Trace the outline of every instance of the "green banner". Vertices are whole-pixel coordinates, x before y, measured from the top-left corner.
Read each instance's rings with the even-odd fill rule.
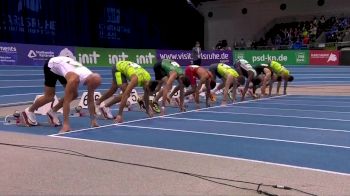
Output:
[[[115,65],[118,61],[127,60],[132,61],[144,67],[149,66],[153,66],[154,63],[156,63],[156,49],[124,49],[102,48],[76,47],[75,54],[78,61],[87,66],[108,66]]]
[[[256,64],[265,63],[270,60],[278,61],[284,65],[308,65],[309,63],[309,51],[305,50],[275,50],[277,51],[264,50],[260,51],[256,50],[247,50],[237,51],[238,50],[234,51],[234,55],[235,59],[240,58],[242,58],[254,65]]]

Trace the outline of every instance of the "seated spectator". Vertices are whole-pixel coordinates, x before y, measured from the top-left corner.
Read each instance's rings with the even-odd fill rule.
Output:
[[[252,41],[251,46],[250,45],[251,49],[252,49],[256,50],[258,45],[259,44],[255,41]]]
[[[311,25],[310,32],[310,38],[313,42],[316,38],[317,34],[317,26],[313,25]]]
[[[240,47],[244,49],[245,47],[246,49],[246,43],[244,39],[245,38],[241,38],[240,45]]]
[[[312,22],[313,26],[317,26],[318,25],[318,21],[316,16],[315,18],[314,16],[313,23]]]
[[[299,39],[292,45],[292,49],[297,49],[295,50],[301,49],[302,45],[302,44]]]
[[[221,50],[231,50],[231,47],[228,46],[227,40],[222,40],[221,42],[221,46],[222,46]]]
[[[349,17],[340,16],[342,17],[333,16],[326,19],[324,15],[319,18],[314,16],[313,19],[308,21],[293,22],[276,24],[265,34],[266,39],[265,44],[262,40],[256,41],[251,45],[252,49],[254,47],[265,46],[267,45],[271,47],[282,48],[287,45],[298,48],[300,44],[301,45],[308,45],[312,42],[316,41],[319,36],[324,32],[326,37],[326,42],[331,42],[342,41],[344,38],[345,30],[350,29],[350,22]],[[242,47],[242,44],[239,45]],[[295,42],[299,42],[295,44]]]
[[[277,50],[281,44],[281,37],[278,33],[275,38],[275,46]]]
[[[221,50],[222,48],[222,41],[221,40],[219,41],[218,42],[215,47],[215,50]]]
[[[303,40],[303,45],[308,45],[309,43],[309,36],[305,36]]]

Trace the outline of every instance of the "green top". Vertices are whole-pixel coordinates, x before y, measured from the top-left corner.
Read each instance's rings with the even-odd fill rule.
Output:
[[[116,65],[117,71],[120,72],[127,77],[128,80],[130,80],[131,76],[135,74],[138,78],[138,86],[143,86],[145,82],[150,81],[151,79],[151,77],[149,73],[139,65],[130,61],[118,61]]]
[[[177,62],[167,59],[163,59],[161,65],[162,69],[164,70],[166,74],[168,74],[172,71],[174,71],[178,74],[176,75],[183,75],[184,73],[182,69],[181,69],[179,64]]]

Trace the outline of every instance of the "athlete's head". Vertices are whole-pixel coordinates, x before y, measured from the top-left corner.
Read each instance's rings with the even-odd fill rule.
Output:
[[[291,82],[294,80],[294,77],[291,75],[288,76],[288,81]]]
[[[282,81],[282,76],[278,76],[277,79],[278,82]]]
[[[182,76],[181,74],[180,79],[186,88],[190,86],[191,83],[189,78],[187,76],[183,75]]]
[[[99,85],[100,87],[101,81],[102,80],[100,75],[97,73],[93,73],[89,75],[86,80],[85,83],[89,88],[96,89]]]

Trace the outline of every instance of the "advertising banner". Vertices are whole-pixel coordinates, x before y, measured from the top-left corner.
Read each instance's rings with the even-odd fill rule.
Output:
[[[261,51],[255,50],[243,50],[241,51],[235,51],[235,59],[240,58],[246,59],[248,61],[252,64],[255,65],[253,64],[267,63],[267,61],[272,60],[277,61],[285,65],[308,65],[309,63],[309,51],[305,50],[265,50]]]
[[[17,44],[18,55],[19,53],[17,64],[20,65],[37,65],[41,66],[44,65],[45,61],[49,59],[50,58],[57,56],[68,56],[72,58],[75,58],[73,54],[74,54],[74,48],[72,47],[60,46],[40,45],[22,44]]]
[[[158,60],[163,59],[170,59],[174,60],[180,64],[180,65],[185,66],[191,64],[192,64],[192,54],[191,56],[192,51],[188,50],[157,50],[157,58]],[[225,63],[231,65],[232,63],[232,52],[230,51],[218,51],[214,50],[216,51],[202,51],[201,58],[201,62],[202,66],[209,66],[210,64],[217,63]]]
[[[156,51],[153,49],[124,49],[102,48],[96,48],[78,47],[74,50],[78,61],[87,66],[108,66],[115,65],[118,61],[127,60],[132,61],[145,67],[148,66],[153,66],[154,63],[156,63]]]
[[[63,56],[61,55],[68,56],[74,58],[74,48],[72,47],[60,46],[38,45],[25,44],[7,43],[0,43],[0,65],[21,65],[36,66],[34,65],[42,66],[46,60],[52,57],[57,56]]]
[[[17,64],[18,53],[18,49],[16,44],[6,43],[1,43],[0,41],[0,65],[10,65]]]
[[[310,65],[339,65],[340,53],[339,51],[335,51],[317,50],[310,50]]]

